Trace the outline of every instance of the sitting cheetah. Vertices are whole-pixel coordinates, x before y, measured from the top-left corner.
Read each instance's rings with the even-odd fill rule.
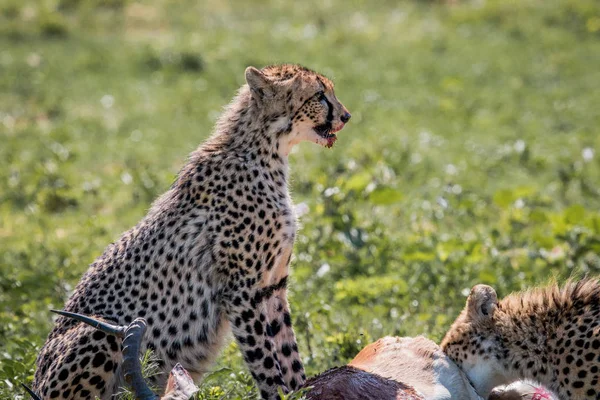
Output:
[[[155,202],[141,222],[108,247],[88,269],[65,306],[65,310],[93,316],[113,324],[125,325],[140,317],[146,319],[149,328],[140,350],[152,349],[162,361],[162,371],[167,372],[179,361],[197,382],[214,360],[231,329],[264,399],[278,399],[278,387],[287,392],[303,385],[305,378],[294,335],[286,294],[288,268],[296,232],[296,222],[288,189],[288,154],[293,146],[304,140],[330,147],[336,142],[336,134],[350,118],[349,111],[336,99],[332,82],[323,76],[301,66],[287,64],[259,69],[248,67],[245,73],[246,83],[218,120],[214,134],[192,154],[170,189]],[[108,399],[118,390],[121,360],[120,345],[114,337],[68,318],[59,317],[38,357],[33,389],[45,399]],[[163,389],[167,374],[162,374],[154,384]]]
[[[442,341],[442,349],[465,371],[478,392],[486,397],[493,387],[521,379],[528,379],[537,381],[556,393],[560,399],[600,399],[600,285],[598,279],[584,279],[579,281],[571,281],[560,288],[556,285],[509,295],[499,302],[494,288],[484,285],[477,285],[471,290],[466,306]]]

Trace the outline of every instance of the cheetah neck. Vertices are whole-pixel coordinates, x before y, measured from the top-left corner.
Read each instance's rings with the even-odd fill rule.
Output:
[[[519,379],[529,379],[537,381],[548,387],[553,388],[553,372],[548,345],[548,340],[553,336],[554,324],[550,314],[543,313],[535,307],[523,307],[516,312],[514,308],[502,309],[502,304],[494,316],[495,322],[501,347],[498,351],[497,358],[503,366],[507,375]]]
[[[288,151],[281,146],[279,138],[289,132],[291,128],[291,119],[285,115],[278,113],[273,113],[258,105],[252,97],[246,87],[243,87],[235,98],[227,107],[217,122],[214,133],[198,150],[205,153],[217,153],[235,157],[246,162],[258,164],[262,167],[274,170],[287,170],[288,158]]]

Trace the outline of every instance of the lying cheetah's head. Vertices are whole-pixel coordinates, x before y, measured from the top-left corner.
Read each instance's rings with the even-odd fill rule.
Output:
[[[513,379],[507,376],[500,362],[504,353],[504,346],[496,333],[494,315],[497,309],[498,301],[496,292],[492,287],[485,285],[477,285],[472,288],[466,306],[445,336],[441,344],[443,351],[458,364],[467,375],[475,388],[480,395],[486,398],[493,388],[499,385],[510,383]]]
[[[336,133],[342,129],[351,116],[347,109],[339,102],[334,93],[333,83],[325,77],[315,72],[298,65],[285,64],[265,67],[261,71],[251,66],[246,69],[246,81],[253,97],[276,127],[273,131],[278,137],[279,143],[287,154],[292,146],[302,141],[310,141],[328,147],[332,147],[337,138]]]

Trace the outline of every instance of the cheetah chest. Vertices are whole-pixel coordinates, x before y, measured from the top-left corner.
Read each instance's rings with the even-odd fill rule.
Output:
[[[261,283],[265,286],[276,284],[282,279],[288,275],[288,265],[291,258],[297,227],[295,215],[290,201],[276,208],[271,214],[273,222],[273,226],[271,242],[273,244],[272,251],[264,255],[266,258],[266,270]]]

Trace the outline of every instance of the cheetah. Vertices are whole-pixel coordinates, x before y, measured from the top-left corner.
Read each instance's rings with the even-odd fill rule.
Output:
[[[232,332],[263,399],[279,399],[278,388],[286,393],[299,387],[305,382],[304,368],[299,356],[287,299],[288,270],[296,232],[296,221],[288,188],[288,156],[294,145],[306,140],[331,148],[351,115],[335,96],[333,83],[322,75],[298,65],[284,64],[259,69],[249,66],[245,72],[245,82],[219,119],[212,136],[192,153],[169,190],[156,200],[145,217],[133,228],[125,233],[91,264],[65,305],[64,310],[94,317],[115,325],[126,325],[138,318],[145,318],[149,330],[141,345],[141,352],[150,349],[161,359],[161,371],[168,372],[179,362],[199,382]],[[33,388],[43,399],[110,399],[120,386],[122,357],[119,343],[115,337],[69,318],[59,317],[37,359]],[[152,384],[164,389],[167,374],[160,374]]]
[[[512,294],[499,301],[493,287],[478,284],[471,291],[464,309],[445,336],[441,344],[443,351],[464,370],[480,395],[487,396],[493,387],[506,384],[523,378],[539,382],[552,391],[561,399],[600,399],[600,286],[598,278],[587,278],[577,281],[570,281],[561,287],[555,284],[545,287]]]

